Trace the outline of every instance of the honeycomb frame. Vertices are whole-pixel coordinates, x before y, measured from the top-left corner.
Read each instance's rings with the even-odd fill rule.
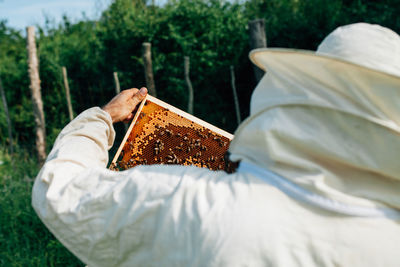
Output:
[[[141,102],[129,127],[111,163],[109,168],[116,171],[129,169],[138,165],[166,164],[171,165],[193,165],[199,167],[203,167],[213,170],[229,170],[229,163],[225,156],[231,140],[233,139],[233,135],[175,107],[160,100],[148,94],[145,99]]]

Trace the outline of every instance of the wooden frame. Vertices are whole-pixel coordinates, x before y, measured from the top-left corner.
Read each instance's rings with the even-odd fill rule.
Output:
[[[233,139],[233,135],[202,120],[173,106],[158,99],[148,94],[145,99],[141,102],[133,119],[114,157],[112,161],[110,166],[116,163],[130,135],[132,130],[136,123],[142,110],[144,105],[145,105],[146,101],[149,101],[173,112],[206,128],[210,130],[231,140]]]

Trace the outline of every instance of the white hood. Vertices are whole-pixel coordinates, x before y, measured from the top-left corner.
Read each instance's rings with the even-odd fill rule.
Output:
[[[269,70],[254,91],[251,103],[251,115],[238,129],[230,146],[231,160],[247,161],[277,173],[303,187],[333,200],[370,207],[384,207],[389,206],[400,210],[400,78],[327,56],[316,55],[310,52],[276,49],[265,49],[251,52],[251,58],[259,67]]]

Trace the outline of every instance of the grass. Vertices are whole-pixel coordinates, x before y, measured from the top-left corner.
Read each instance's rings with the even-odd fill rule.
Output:
[[[37,163],[32,156],[25,151],[20,150],[12,156],[0,149],[0,266],[85,266],[72,254],[50,233],[37,216],[31,205],[31,192],[34,180],[39,170]]]

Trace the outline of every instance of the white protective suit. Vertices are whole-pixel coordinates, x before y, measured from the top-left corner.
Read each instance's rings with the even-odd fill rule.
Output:
[[[309,54],[267,50],[255,53],[252,60],[268,71],[254,92],[251,104],[251,115],[239,128],[231,145],[231,158],[242,162],[240,169],[233,174],[192,167],[174,166],[140,166],[120,173],[106,170],[107,151],[113,143],[114,133],[110,116],[98,107],[85,111],[63,129],[35,183],[33,191],[33,206],[44,223],[65,246],[89,266],[355,266],[400,266],[400,115],[400,78],[337,60]]]

